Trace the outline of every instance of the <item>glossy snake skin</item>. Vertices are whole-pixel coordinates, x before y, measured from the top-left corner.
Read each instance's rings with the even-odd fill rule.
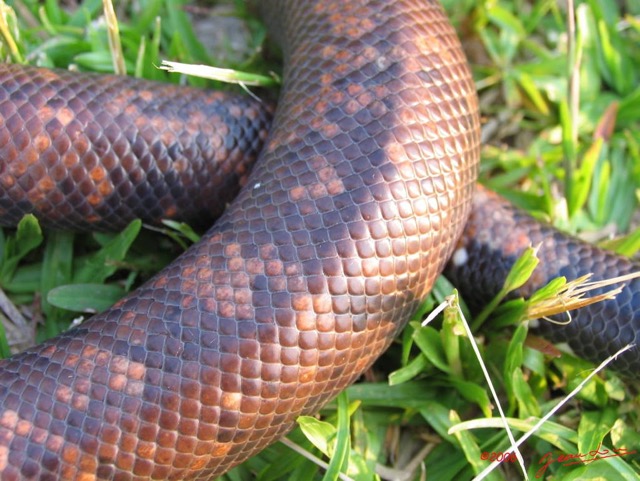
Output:
[[[429,1],[273,1],[261,2],[267,21],[285,49],[284,85],[271,131],[251,176],[245,178],[246,164],[231,175],[246,185],[203,240],[135,292],[107,311],[56,338],[0,363],[0,471],[2,480],[205,480],[221,474],[287,433],[299,415],[312,413],[356,379],[383,352],[428,291],[455,247],[466,248],[474,260],[471,241],[456,243],[467,217],[476,176],[479,149],[479,123],[473,82],[455,34],[437,3]],[[73,214],[80,205],[79,222],[83,228],[107,226],[131,214],[122,211],[136,201],[112,201],[113,191],[139,192],[151,219],[173,214],[184,198],[174,183],[189,168],[182,164],[181,128],[167,132],[159,119],[162,141],[113,130],[113,136],[90,128],[109,117],[112,125],[136,125],[145,101],[156,102],[155,86],[111,88],[113,79],[100,83],[101,101],[92,102],[91,90],[62,73],[35,73],[46,80],[30,91],[43,105],[19,129],[5,121],[0,136],[4,156],[0,176],[2,217],[15,219],[26,211]],[[242,104],[216,116],[235,122],[242,113],[260,121],[247,129],[261,137],[263,117],[251,104]],[[189,149],[208,152],[210,136],[234,157],[239,140],[210,132]],[[164,187],[155,188],[140,177],[137,158],[142,155]],[[96,135],[109,160],[105,166],[86,148]],[[35,102],[22,87],[14,89],[23,111],[30,111]],[[43,85],[65,85],[46,102],[42,98]],[[224,158],[216,159],[210,178],[220,170],[233,171]],[[129,176],[114,153],[123,153],[136,174]],[[20,112],[20,107],[0,103],[0,114]],[[89,197],[79,197],[68,178],[82,185]],[[635,352],[623,369],[636,369],[640,363]],[[45,134],[35,132],[33,124],[45,124]],[[3,76],[21,76],[7,67]],[[172,162],[155,153],[171,152]],[[81,96],[67,84],[77,83]],[[256,156],[250,148],[246,163]]]

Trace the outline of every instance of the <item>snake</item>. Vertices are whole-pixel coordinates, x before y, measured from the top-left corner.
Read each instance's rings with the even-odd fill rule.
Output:
[[[0,211],[8,224],[31,212],[45,224],[60,228],[108,229],[131,216],[170,217],[190,199],[202,197],[206,214],[187,214],[196,220],[221,213],[215,201],[236,195],[204,237],[158,274],[109,309],[52,339],[0,362],[0,472],[3,480],[206,480],[220,475],[290,432],[298,416],[313,414],[358,378],[390,344],[425,297],[452,254],[447,273],[469,286],[469,297],[491,294],[490,279],[502,276],[525,245],[538,244],[544,265],[535,272],[530,289],[558,274],[573,278],[587,271],[601,277],[637,270],[632,262],[583,243],[538,223],[476,184],[480,145],[478,105],[473,79],[457,37],[438,2],[429,0],[268,1],[259,4],[269,30],[284,50],[283,84],[271,127],[269,117],[248,99],[200,98],[201,93],[119,77],[83,75],[6,65],[2,67]],[[600,358],[625,343],[639,341],[638,282],[628,282],[617,299],[577,314],[571,324],[549,332],[591,358]],[[632,349],[616,362],[620,372],[637,376],[640,356]],[[204,174],[223,194],[212,193],[195,179]],[[208,159],[191,167],[183,159],[193,153]],[[201,107],[183,107],[183,95]],[[231,127],[210,130],[219,121],[230,122]],[[196,181],[194,189],[176,185]]]

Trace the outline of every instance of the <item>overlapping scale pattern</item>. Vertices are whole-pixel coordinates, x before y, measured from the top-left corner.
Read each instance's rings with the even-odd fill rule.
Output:
[[[528,297],[556,277],[564,276],[569,282],[591,273],[590,282],[602,281],[640,271],[640,266],[628,259],[597,247],[565,234],[517,209],[500,197],[480,186],[474,197],[472,213],[452,259],[445,270],[447,277],[459,288],[464,299],[476,310],[485,305],[498,293],[517,258],[530,246],[536,247],[540,263],[527,284],[512,295]],[[596,296],[617,287],[622,287],[622,291],[613,298],[589,306],[557,317],[561,324],[539,320],[539,331],[555,342],[566,342],[579,355],[598,364],[629,344],[640,345],[640,280],[636,278],[590,291],[588,296]],[[640,349],[635,347],[618,357],[612,367],[628,376],[637,378],[640,371]]]
[[[0,65],[0,225],[14,225],[27,213],[34,213],[43,225],[74,230],[119,230],[136,217],[154,223],[166,218],[180,218],[205,226],[218,216],[244,183],[266,137],[271,119],[269,108],[248,97],[142,81],[128,77],[106,76],[31,68],[15,65]]]
[[[477,168],[479,148],[479,124],[474,86],[455,34],[437,2],[404,0],[400,1],[268,1],[261,4],[281,38],[286,60],[283,91],[266,146],[243,190],[204,239],[142,287],[110,309],[57,338],[0,363],[0,470],[3,479],[73,480],[212,479],[291,430],[298,415],[312,413],[358,377],[388,345],[432,285],[464,224]],[[73,126],[86,116],[85,135],[102,123],[98,144],[105,135],[105,154],[125,149],[111,125],[128,126],[127,109],[140,110],[126,86],[106,87],[97,79],[98,97],[113,89],[106,116],[91,118],[88,97],[75,111],[44,115],[52,123]],[[111,190],[100,185],[108,169],[78,160],[86,153],[76,152],[69,171],[32,176],[26,183],[52,176],[49,185],[80,170],[94,176],[86,189]],[[89,95],[82,87],[67,96],[65,86],[59,94],[71,105]],[[41,74],[39,88],[45,92],[65,74]],[[4,169],[28,170],[30,159],[5,165]],[[58,197],[44,211],[59,209]],[[48,185],[39,185],[35,192],[48,193]],[[2,134],[6,144],[17,132]],[[44,140],[38,148],[56,150]],[[180,136],[162,131],[160,137]]]

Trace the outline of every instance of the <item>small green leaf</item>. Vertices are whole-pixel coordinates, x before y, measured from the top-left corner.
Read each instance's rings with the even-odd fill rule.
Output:
[[[615,447],[620,449],[624,448],[630,451],[636,449],[640,444],[640,433],[626,424],[624,420],[618,418],[614,423],[610,432],[612,442]]]
[[[9,344],[6,337],[6,334],[3,322],[0,322],[0,358],[4,359],[10,356],[11,352]]]
[[[162,220],[162,224],[175,231],[188,239],[190,242],[195,243],[200,240],[201,236],[196,233],[191,226],[183,222],[178,222],[173,220],[167,219]],[[171,235],[171,233],[169,232],[166,234]]]
[[[581,165],[574,173],[572,180],[572,197],[567,199],[570,214],[578,212],[585,204],[588,198],[596,165],[602,154],[605,143],[602,138],[597,138],[590,146],[583,156]]]
[[[113,65],[110,53],[106,51],[81,53],[74,57],[75,62],[79,65],[90,69],[93,71],[108,73],[113,73]],[[131,71],[134,69],[127,65],[127,71]]]
[[[330,456],[330,450],[329,448],[330,442],[336,435],[336,427],[329,423],[310,416],[299,416],[297,421],[305,435],[313,444],[317,448],[326,456]]]
[[[413,336],[414,330],[415,330],[414,326],[419,324],[419,322],[422,317],[418,318],[414,316],[413,324],[410,322],[402,332],[401,335],[402,355],[401,358],[401,366],[405,366],[409,363],[411,356],[414,343]]]
[[[617,418],[616,410],[609,406],[601,410],[595,411],[586,411],[582,413],[578,430],[578,451],[582,453],[586,453],[590,451],[599,449],[602,445],[604,441],[604,437],[609,433]]]
[[[389,384],[392,386],[407,382],[414,378],[425,370],[430,364],[427,358],[422,354],[417,356],[405,366],[393,372],[389,376]]]
[[[546,369],[545,358],[543,353],[536,349],[525,347],[524,352],[523,366],[527,368],[540,376],[543,381],[542,385],[539,387],[543,390],[547,388],[545,375]]]
[[[528,330],[526,324],[520,324],[513,334],[509,344],[503,371],[503,375],[507,378],[514,369],[521,367],[523,360],[523,343],[526,338]]]
[[[451,409],[435,401],[431,401],[424,408],[420,409],[421,416],[425,418],[430,425],[438,434],[441,437],[446,441],[450,443],[456,442],[453,435],[449,434],[449,430],[453,424],[450,417]]]
[[[509,397],[510,410],[513,408],[518,399],[518,394],[515,387],[513,374],[517,371],[521,372],[521,368],[523,361],[523,343],[527,334],[527,329],[526,324],[521,324],[515,331],[509,344],[505,359],[503,370],[506,390]]]
[[[529,246],[522,254],[513,265],[505,281],[503,291],[504,289],[505,294],[521,287],[526,283],[539,263],[539,259],[537,257],[537,249]]]
[[[625,236],[617,239],[606,242],[605,247],[610,250],[613,250],[619,254],[630,257],[636,254],[640,249],[640,228],[638,228]]]
[[[545,285],[532,294],[530,298],[527,301],[528,304],[533,304],[558,296],[561,290],[566,286],[567,282],[565,277],[557,277],[550,281]]]
[[[496,328],[515,325],[520,322],[526,317],[527,307],[527,302],[521,298],[517,298],[503,302],[492,314],[491,319],[491,325]]]
[[[544,97],[531,77],[531,76],[521,71],[519,74],[518,80],[521,87],[539,112],[543,115],[549,115],[549,108]]]
[[[394,386],[389,386],[388,382],[376,383],[368,383],[356,384],[348,388],[349,398],[361,401],[363,406],[381,406],[379,407],[392,406],[395,408],[410,409],[421,409],[428,405],[435,399],[442,396],[433,387],[432,383],[416,380]]]
[[[450,372],[450,368],[447,362],[440,335],[437,330],[430,326],[421,327],[419,323],[412,323],[415,330],[413,335],[414,341],[427,359],[439,369],[445,372]]]
[[[21,265],[16,270],[9,284],[3,287],[7,292],[11,292],[13,294],[32,294],[37,291],[39,291],[42,267],[41,263],[35,263],[33,264]]]
[[[43,297],[42,302],[42,309],[46,316],[45,321],[45,329],[47,338],[58,334],[59,330],[58,321],[66,317],[47,302],[48,291],[58,286],[71,283],[72,276],[73,256],[74,235],[68,232],[54,231],[49,234],[47,239],[41,273],[40,290]]]
[[[125,292],[123,288],[117,285],[109,284],[88,284],[72,284],[60,286],[50,290],[47,297],[47,301],[53,306],[72,311],[88,313],[95,313],[104,311],[125,295]]]
[[[522,417],[534,416],[538,417],[542,414],[536,397],[533,393],[529,385],[525,380],[522,369],[519,367],[513,370],[511,376],[509,376],[514,396],[519,408],[519,415]]]
[[[20,221],[17,227],[16,238],[16,250],[15,255],[22,257],[40,245],[43,239],[42,231],[35,216],[28,214]]]
[[[83,283],[100,282],[104,281],[114,273],[119,267],[119,263],[123,261],[131,245],[139,233],[141,228],[141,221],[135,219],[120,233],[115,236],[97,252],[84,259],[82,263],[76,270],[73,277],[74,283]]]
[[[489,316],[504,299],[508,293],[524,285],[531,276],[539,262],[537,255],[537,248],[529,247],[524,251],[511,268],[503,287],[495,297],[483,309],[480,314],[477,315],[472,324],[472,331],[476,332]]]
[[[453,378],[450,378],[451,382],[461,395],[465,399],[478,405],[486,417],[491,417],[491,402],[486,391],[476,383]]]
[[[484,460],[482,460],[482,451],[473,435],[469,431],[461,430],[455,432],[454,435],[463,451],[467,460],[472,467],[475,473],[478,474],[484,469]],[[457,424],[461,422],[459,415],[453,410],[450,413],[450,420],[453,425]],[[492,481],[500,481],[501,478],[498,473],[494,471],[487,475],[484,479]]]
[[[557,368],[568,380],[567,389],[570,390],[574,389],[594,368],[593,364],[589,362],[566,353],[564,353],[558,358],[554,358],[552,362]],[[608,403],[608,397],[604,385],[604,381],[600,378],[596,376],[589,381],[580,391],[575,397],[585,400],[599,407],[605,407]]]
[[[3,234],[2,250],[0,252],[0,281],[3,285],[9,283],[15,273],[18,263],[28,254],[36,248],[42,243],[43,239],[42,231],[35,216],[28,214],[22,218],[17,227],[15,235],[5,239]]]
[[[338,395],[337,400],[338,409],[337,410],[338,418],[335,442],[333,451],[329,465],[323,478],[323,481],[336,481],[339,477],[340,473],[345,470],[348,465],[350,449],[350,419],[348,397],[347,391],[344,391]]]
[[[460,317],[458,308],[453,305],[451,305],[444,309],[444,318],[441,333],[442,344],[448,364],[450,368],[450,372],[460,378],[464,378],[464,374],[461,356],[461,342],[466,341],[466,333],[462,324],[463,320]],[[453,302],[457,305],[457,293],[455,293]]]

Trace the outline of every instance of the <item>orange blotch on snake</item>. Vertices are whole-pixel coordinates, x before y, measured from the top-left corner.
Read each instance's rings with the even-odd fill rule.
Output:
[[[55,116],[58,121],[64,126],[66,126],[74,120],[76,116],[74,112],[70,108],[63,107],[57,111]]]
[[[9,448],[6,446],[0,446],[0,470],[4,470],[7,466],[9,463]],[[13,433],[10,433],[9,436],[13,437]]]
[[[222,409],[230,410],[235,411],[239,410],[241,405],[243,394],[236,391],[236,393],[223,393],[220,399],[220,405]]]
[[[61,455],[61,457],[64,462],[69,465],[73,465],[77,464],[80,458],[80,453],[79,448],[72,444],[68,444],[64,446]]]
[[[509,238],[509,242],[503,243],[502,248],[504,256],[519,256],[524,250],[530,246],[531,242],[527,235],[525,233],[519,232],[514,235],[512,234]]]
[[[251,275],[255,275],[264,274],[264,263],[259,259],[255,259],[249,258],[244,262],[246,267],[246,272]]]
[[[321,100],[317,102],[316,102],[312,109],[316,114],[321,115],[325,114],[327,112],[328,108],[328,104],[325,100]]]
[[[33,139],[33,144],[38,153],[42,153],[51,146],[51,140],[49,136],[43,132],[39,132]]]
[[[115,391],[123,391],[127,383],[127,376],[120,374],[112,374],[109,380],[108,384],[111,389]]]
[[[248,289],[237,289],[234,294],[234,299],[236,306],[236,310],[245,309],[252,309],[252,306],[248,306],[252,300],[253,293]]]
[[[101,181],[105,178],[106,174],[106,171],[103,166],[99,165],[96,165],[89,173],[90,177],[93,181],[97,183]]]
[[[58,435],[50,435],[47,439],[45,444],[47,449],[52,452],[56,453],[60,451],[65,444],[64,438]]]
[[[176,143],[177,143],[177,138],[174,132],[170,131],[171,130],[167,130],[162,133],[161,138],[162,143],[166,146],[170,146]]]
[[[232,302],[222,301],[224,302],[218,302],[218,314],[222,317],[226,318],[230,318],[234,317],[236,311],[235,304]]]
[[[113,190],[113,185],[107,180],[100,182],[97,186],[98,191],[102,197],[106,197],[112,193],[114,189]]]
[[[39,120],[44,124],[48,123],[50,120],[56,116],[56,111],[51,107],[47,105],[43,105],[43,106],[39,108],[38,113]],[[44,133],[40,133],[42,134],[37,134],[40,135],[44,135]]]
[[[38,190],[30,190],[27,195],[28,198],[31,203],[35,205],[39,204],[45,197],[44,193]]]
[[[149,459],[155,456],[156,446],[152,443],[144,442],[139,442],[136,451],[137,455],[145,459]]]
[[[23,175],[24,175],[27,170],[28,166],[25,162],[20,161],[10,162],[10,174],[11,174],[15,177],[19,177]]]
[[[346,90],[349,95],[355,98],[358,94],[363,93],[364,88],[360,85],[355,83],[352,83],[347,86]]]
[[[313,306],[315,314],[325,314],[331,312],[332,306],[332,301],[330,295],[318,295],[313,297]]]
[[[49,434],[45,429],[34,427],[30,435],[30,438],[34,443],[39,444],[44,444]]]
[[[94,192],[87,196],[87,200],[90,205],[95,206],[99,205],[103,200],[103,196],[98,193]]]
[[[390,160],[397,163],[402,162],[406,160],[406,152],[404,148],[401,144],[393,143],[386,147],[386,152]]]
[[[291,304],[292,308],[296,311],[303,311],[311,309],[312,303],[310,296],[306,294],[294,294],[291,300]]]
[[[208,456],[204,457],[201,457],[192,461],[190,464],[189,468],[195,471],[198,471],[204,468],[209,460]]]
[[[299,383],[310,383],[315,379],[316,375],[318,369],[316,364],[317,362],[317,352],[308,352],[312,359],[301,359],[301,366],[299,370]],[[306,367],[301,367],[305,365],[306,363]]]
[[[305,199],[307,196],[307,191],[305,187],[303,186],[298,186],[291,188],[289,191],[289,199],[292,201],[297,201]]]
[[[173,206],[167,207],[164,211],[164,217],[170,219],[174,217],[178,214],[178,209],[175,205],[171,205]]]
[[[75,166],[78,162],[79,161],[78,156],[76,152],[71,151],[66,153],[62,156],[62,163],[69,169]]]
[[[340,62],[345,62],[349,60],[352,55],[352,53],[347,50],[342,50],[338,52],[335,54],[334,59]]]
[[[127,369],[127,376],[132,380],[137,381],[141,381],[144,379],[146,372],[146,368],[143,363],[133,362],[129,362]]]
[[[235,257],[233,258],[228,259],[227,264],[227,269],[230,271],[238,272],[243,270],[245,262],[242,258]]]
[[[32,431],[34,427],[32,423],[24,420],[19,420],[16,425],[15,430],[15,434],[24,437],[28,436],[31,431]]]
[[[273,260],[271,261],[267,261],[265,265],[265,274],[269,276],[278,276],[283,274],[284,267],[282,261],[278,260]]]
[[[91,471],[96,469],[92,466],[95,466],[95,461],[89,456],[83,456],[80,464],[83,471]],[[77,481],[94,481],[97,479],[94,475],[89,472],[80,472],[76,477]],[[90,466],[87,465],[90,464]]]
[[[174,457],[174,450],[169,448],[157,448],[154,460],[157,465],[170,465]]]
[[[333,59],[340,53],[336,51],[336,46],[334,45],[325,45],[320,48],[319,52],[321,57],[329,59]]]
[[[154,95],[151,91],[145,90],[143,90],[138,92],[138,96],[142,99],[147,102],[150,102],[154,100]]]
[[[230,450],[233,446],[233,444],[231,443],[227,443],[223,444],[216,444],[214,448],[213,448],[211,452],[213,457],[221,457],[226,455]]]
[[[42,192],[48,192],[55,188],[55,183],[51,177],[49,176],[44,176],[38,181],[37,188]]]
[[[88,407],[90,399],[87,395],[75,393],[72,397],[71,405],[74,409],[82,411],[86,411]]]
[[[210,312],[212,313],[216,311],[216,301],[213,299],[201,299],[198,303],[199,308],[200,307],[201,312]]]

